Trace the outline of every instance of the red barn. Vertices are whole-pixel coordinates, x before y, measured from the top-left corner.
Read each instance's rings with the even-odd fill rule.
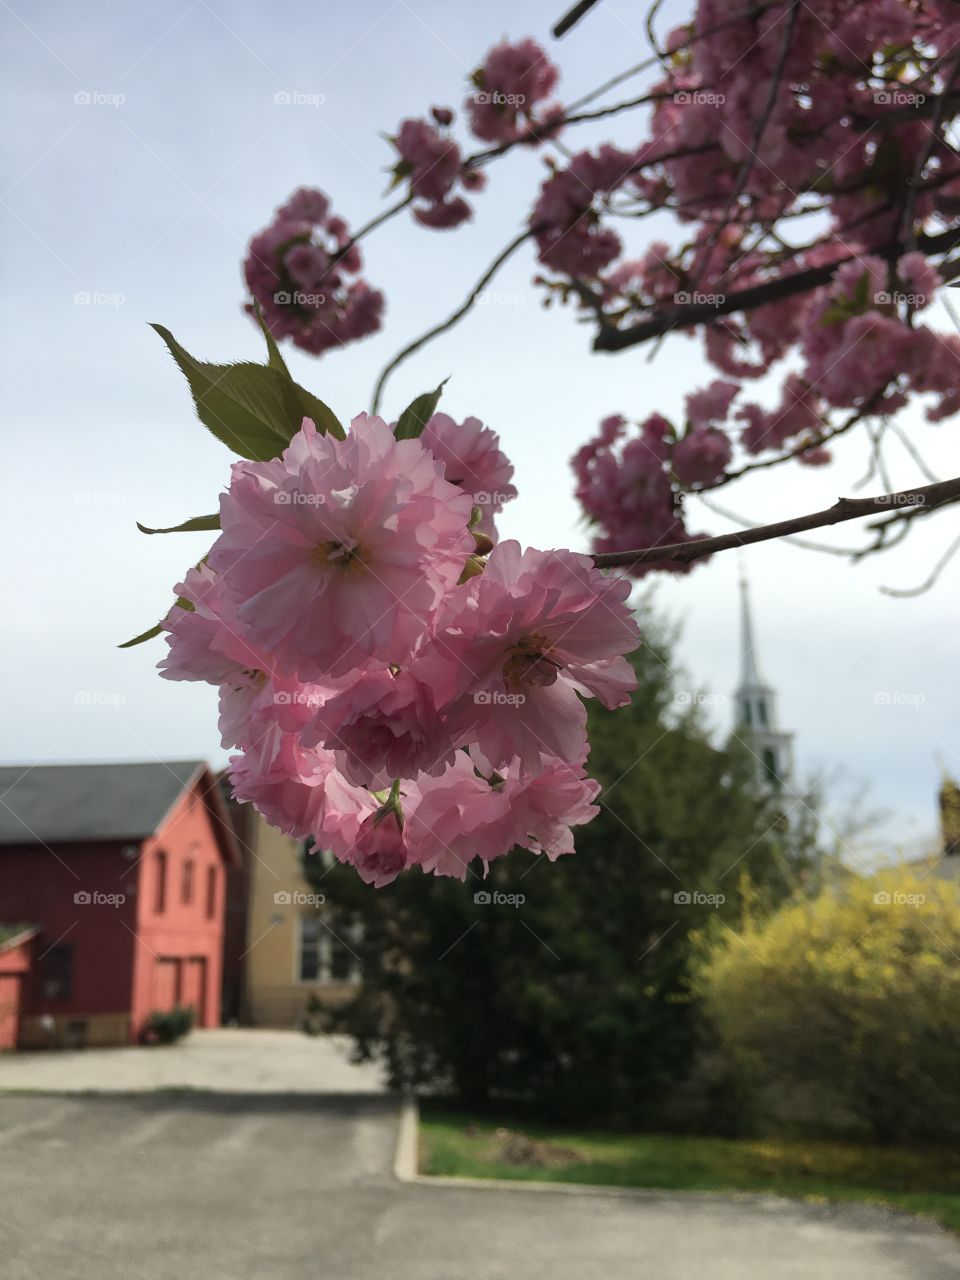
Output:
[[[239,864],[237,846],[216,779],[202,761],[124,764],[0,768],[0,937],[9,941],[0,951],[0,995],[7,994],[6,1038],[11,1039],[10,1019],[16,1019],[15,1041],[21,1048],[136,1042],[151,1012],[192,1005],[199,1027],[219,1025],[226,870]],[[14,985],[18,1008],[12,1015]]]

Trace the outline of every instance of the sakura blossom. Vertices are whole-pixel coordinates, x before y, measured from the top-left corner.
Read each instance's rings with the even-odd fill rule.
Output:
[[[361,278],[362,260],[360,249],[352,241],[346,221],[330,213],[330,202],[322,191],[302,187],[277,209],[272,223],[252,238],[244,266],[245,281],[272,333],[278,338],[290,338],[299,348],[316,355],[369,335],[379,329],[384,306],[384,295]]]
[[[221,501],[220,534],[200,566],[189,571],[163,624],[170,650],[161,670],[168,679],[204,680],[218,688],[222,744],[239,752],[231,758],[230,777],[236,799],[251,803],[278,829],[328,850],[376,889],[409,871],[464,878],[475,859],[484,867],[519,846],[553,859],[574,850],[573,828],[595,817],[598,785],[587,776],[586,697],[612,708],[627,703],[637,680],[624,656],[639,644],[639,631],[628,604],[629,581],[597,570],[589,557],[563,550],[541,551],[498,540],[495,518],[516,493],[498,435],[479,420],[434,413],[417,436],[400,439],[384,420],[360,414],[342,441],[306,419],[277,458],[235,463]]]
[[[221,534],[209,552],[208,564],[223,577],[225,595],[248,634],[273,653],[280,670],[308,679],[340,675],[375,658],[387,663],[401,661],[423,632],[443,594],[455,585],[474,544],[468,530],[471,500],[443,478],[442,467],[418,440],[396,441],[387,423],[361,414],[345,442],[319,433],[308,418],[278,461],[235,464],[229,489],[221,498]]]

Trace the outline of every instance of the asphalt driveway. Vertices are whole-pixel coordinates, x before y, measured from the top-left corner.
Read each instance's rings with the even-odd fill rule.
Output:
[[[385,1280],[722,1280],[949,1280],[960,1275],[960,1251],[952,1238],[931,1225],[874,1209],[658,1194],[635,1198],[461,1188],[397,1182],[391,1173],[400,1107],[384,1094],[274,1095],[264,1093],[150,1093],[92,1096],[0,1095],[0,1265],[4,1280],[195,1280]]]
[[[220,1028],[196,1031],[172,1046],[111,1048],[7,1054],[0,1055],[0,1090],[31,1088],[59,1092],[110,1091],[130,1092],[169,1088],[185,1088],[243,1092],[291,1093],[382,1093],[384,1076],[377,1066],[350,1062],[350,1039],[340,1036],[310,1037],[298,1031],[243,1028]]]

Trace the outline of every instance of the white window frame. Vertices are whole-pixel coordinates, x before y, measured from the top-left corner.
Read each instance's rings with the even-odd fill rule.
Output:
[[[307,987],[323,985],[358,985],[362,979],[361,963],[355,958],[351,959],[348,975],[343,978],[334,977],[332,970],[334,936],[320,915],[302,915],[298,917],[294,940],[294,978],[297,985]],[[302,978],[302,960],[304,943],[305,925],[315,922],[320,926],[317,938],[318,970],[316,978]],[[363,929],[358,921],[357,928]]]

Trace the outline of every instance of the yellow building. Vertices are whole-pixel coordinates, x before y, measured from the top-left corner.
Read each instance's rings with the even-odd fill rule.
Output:
[[[246,845],[249,870],[249,888],[244,985],[244,1016],[254,1025],[281,1028],[301,1026],[312,997],[329,1006],[353,997],[360,981],[360,963],[348,937],[333,932],[326,921],[323,896],[302,874],[302,844],[268,825],[251,805],[242,805],[242,840]]]

